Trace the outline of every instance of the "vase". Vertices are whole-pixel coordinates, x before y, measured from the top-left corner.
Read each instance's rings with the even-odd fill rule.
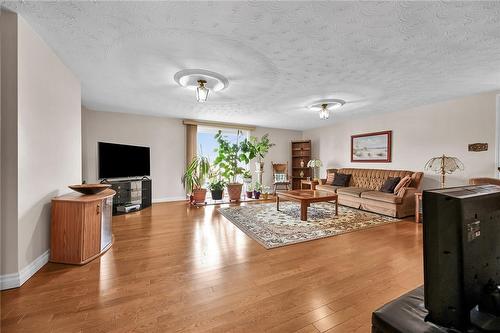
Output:
[[[211,190],[211,195],[213,200],[222,200],[223,194],[223,189],[221,190]]]
[[[259,199],[261,194],[261,192],[259,191],[255,191],[254,189],[253,195],[254,193],[254,198],[257,199]]]
[[[305,165],[305,164],[304,160],[301,160],[300,162],[300,166],[302,169]]]
[[[239,201],[241,196],[241,193],[243,184],[239,183],[231,183],[227,185],[228,194],[230,201]]]
[[[207,190],[202,188],[200,189],[194,189],[192,194],[193,196],[193,201],[196,203],[204,203],[206,198],[206,194]]]
[[[304,177],[304,172],[301,170],[299,173],[300,178],[301,177]]]

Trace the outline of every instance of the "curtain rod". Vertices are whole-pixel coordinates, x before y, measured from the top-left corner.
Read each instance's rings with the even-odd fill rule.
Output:
[[[221,122],[209,121],[203,121],[187,119],[184,119],[183,122],[184,125],[191,125],[204,126],[211,127],[230,128],[244,130],[253,131],[257,128],[254,126],[246,125],[230,123]]]

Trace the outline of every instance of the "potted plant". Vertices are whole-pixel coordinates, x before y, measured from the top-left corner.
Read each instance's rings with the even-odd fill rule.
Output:
[[[222,200],[223,196],[223,193],[225,185],[226,185],[224,181],[220,179],[212,179],[209,184],[209,188],[211,192],[212,199],[215,200]]]
[[[268,199],[271,192],[271,190],[270,186],[264,185],[262,187],[262,197],[265,201],[266,200]]]
[[[209,173],[210,168],[210,164],[207,157],[199,156],[195,156],[191,162],[188,166],[184,174],[181,179],[181,181],[186,191],[190,196],[191,202],[197,203],[201,203],[205,202],[206,194],[206,190],[203,186]]]
[[[252,198],[253,194],[253,188],[252,184],[247,184],[246,189],[246,194],[247,198]]]
[[[254,194],[255,199],[259,199],[261,194],[262,188],[261,184],[257,182],[256,181],[254,188],[253,194]]]
[[[243,179],[243,183],[247,184],[252,182],[252,176],[250,171],[249,170],[245,170],[242,174]]]
[[[215,135],[218,145],[216,149],[217,156],[213,163],[220,169],[222,177],[228,181],[227,188],[230,201],[239,201],[241,196],[242,186],[243,184],[237,182],[237,176],[243,173],[245,169],[238,164],[241,160],[241,142],[239,142],[241,133],[239,130],[238,133],[236,143],[230,142],[227,138],[223,136],[221,131],[217,131],[219,132]]]
[[[242,143],[242,150],[243,154],[242,159],[248,164],[253,159],[257,157],[257,160],[255,164],[255,169],[258,171],[263,171],[264,165],[263,159],[268,152],[270,148],[276,144],[270,142],[269,138],[269,134],[265,134],[259,139],[256,137],[250,137],[250,139],[245,139]]]

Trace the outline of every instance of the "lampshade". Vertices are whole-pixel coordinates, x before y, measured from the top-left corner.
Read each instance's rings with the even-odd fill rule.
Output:
[[[444,154],[441,156],[432,158],[427,162],[425,166],[425,170],[431,170],[437,173],[441,173],[441,187],[444,188],[445,186],[445,175],[450,174],[458,170],[464,170],[464,166],[462,162],[458,158],[454,157],[446,156]]]
[[[322,164],[321,160],[317,159],[313,159],[315,160],[311,160],[307,163],[307,167],[321,167],[322,165]]]
[[[451,174],[457,170],[463,170],[464,166],[462,162],[458,159],[459,158],[442,155],[443,156],[431,158],[426,164],[425,167],[426,170],[431,170],[439,173],[443,172],[447,174]]]
[[[198,82],[199,86],[197,87],[196,92],[197,101],[201,103],[204,103],[207,99],[209,93],[209,89],[205,87],[206,81],[204,80],[198,80]]]

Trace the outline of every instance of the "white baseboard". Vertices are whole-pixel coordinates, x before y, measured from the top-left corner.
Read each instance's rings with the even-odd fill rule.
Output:
[[[154,203],[168,202],[177,201],[184,201],[188,200],[188,198],[184,196],[172,196],[174,197],[170,197],[156,198],[151,201]]]
[[[33,261],[28,265],[18,272],[4,275],[0,275],[0,290],[2,290],[20,287],[23,284],[30,278],[49,261],[50,251],[48,250]]]

